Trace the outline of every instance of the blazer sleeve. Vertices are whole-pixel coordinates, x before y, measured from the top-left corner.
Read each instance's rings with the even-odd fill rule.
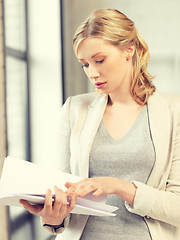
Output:
[[[169,175],[165,185],[166,186],[164,190],[159,190],[145,184],[134,182],[138,186],[133,206],[131,206],[126,203],[125,204],[128,210],[133,213],[140,215],[144,217],[151,218],[176,226],[180,226],[180,110],[177,115],[177,124],[173,127],[175,127],[175,139],[173,144],[171,145],[172,149],[172,158]]]
[[[59,119],[59,123],[57,127],[57,137],[56,142],[58,146],[57,147],[58,154],[59,168],[62,171],[69,173],[71,172],[70,169],[70,137],[71,133],[70,120],[70,113],[71,97],[69,97],[61,108],[60,110]]]

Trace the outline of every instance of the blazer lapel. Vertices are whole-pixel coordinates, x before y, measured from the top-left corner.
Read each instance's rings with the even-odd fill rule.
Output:
[[[78,155],[79,155],[78,159],[79,173],[81,177],[88,177],[89,173],[89,155],[90,151],[93,141],[94,138],[98,128],[103,116],[107,102],[107,95],[99,95],[97,99],[88,107],[88,111],[87,116],[81,135],[79,143]]]
[[[148,180],[147,184],[156,187],[161,187],[160,184],[162,178],[164,173],[165,173],[166,166],[169,159],[169,143],[171,134],[170,133],[170,112],[168,106],[159,95],[160,94],[157,93],[153,94],[149,99],[148,104],[149,118],[149,122],[151,135],[155,150],[155,163],[151,174]]]

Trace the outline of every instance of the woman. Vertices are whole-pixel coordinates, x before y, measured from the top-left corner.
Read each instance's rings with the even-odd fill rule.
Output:
[[[25,201],[21,201],[25,208],[34,214],[40,215],[44,226],[54,234],[62,233],[56,239],[121,239],[131,240],[135,239],[142,240],[169,240],[180,239],[180,102],[180,98],[157,93],[151,81],[152,77],[147,72],[147,65],[149,58],[148,47],[137,31],[132,21],[119,11],[108,9],[95,10],[76,32],[73,41],[75,53],[89,79],[99,92],[80,95],[69,98],[61,109],[60,140],[61,161],[63,161],[63,170],[86,178],[76,184],[66,183],[67,190],[65,193],[56,187],[54,188],[56,196],[54,205],[52,205],[52,195],[50,190],[47,191],[44,207],[38,206],[32,206]],[[107,194],[107,203],[119,207],[115,217],[100,217],[71,214],[77,196],[83,196],[92,191],[94,196],[98,196],[104,193]],[[70,195],[70,205],[67,209],[67,195]]]

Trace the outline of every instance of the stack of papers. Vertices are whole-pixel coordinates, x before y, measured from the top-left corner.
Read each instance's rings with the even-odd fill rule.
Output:
[[[26,200],[32,204],[43,204],[45,199],[45,194],[48,188],[53,189],[54,185],[66,192],[65,182],[76,182],[82,180],[82,178],[74,175],[52,169],[46,168],[36,164],[22,160],[13,158],[9,156],[5,158],[4,163],[3,169],[0,182],[0,205],[19,206],[23,207],[19,202],[20,198]],[[119,208],[105,204],[106,199],[106,195],[101,195],[98,197],[94,197],[91,193],[82,198],[77,197],[75,207],[72,211],[72,213],[89,215],[102,216],[115,216],[114,212]],[[53,197],[54,200],[54,194]]]

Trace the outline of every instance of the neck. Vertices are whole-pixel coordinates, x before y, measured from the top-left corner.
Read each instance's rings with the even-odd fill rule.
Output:
[[[129,88],[123,91],[119,91],[111,93],[108,94],[108,104],[111,105],[127,105],[136,103],[131,94]]]
[[[131,91],[130,91],[133,74],[133,72],[132,61],[129,61],[129,67],[127,69],[126,75],[120,87],[114,91],[110,92],[108,95],[109,99],[108,100],[108,104],[111,105],[126,105],[134,103],[136,103],[134,99],[131,94]]]

